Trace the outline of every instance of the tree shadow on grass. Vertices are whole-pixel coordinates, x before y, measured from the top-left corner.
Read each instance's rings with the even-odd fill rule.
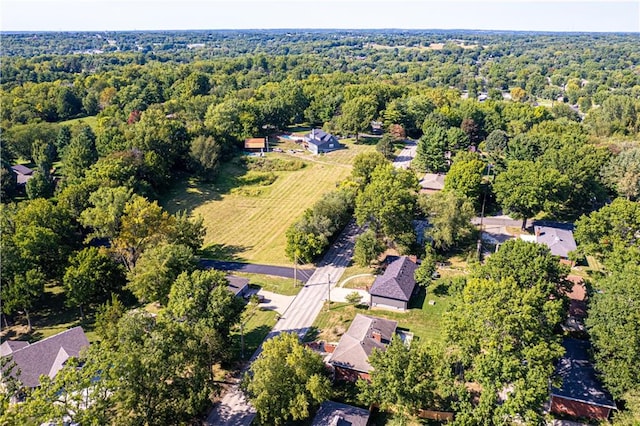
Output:
[[[425,302],[427,292],[425,288],[421,286],[420,286],[417,291],[417,292],[411,299],[408,305],[409,310],[410,309],[422,309],[423,306]]]
[[[244,348],[244,359],[241,358],[241,338],[239,333],[234,337],[235,345],[236,360],[241,361],[246,361],[253,355],[272,329],[267,325],[261,325],[245,333],[244,338],[245,345]]]
[[[213,243],[202,248],[198,251],[198,255],[203,258],[226,261],[241,262],[247,260],[237,255],[245,251],[250,247],[234,245],[217,244]]]

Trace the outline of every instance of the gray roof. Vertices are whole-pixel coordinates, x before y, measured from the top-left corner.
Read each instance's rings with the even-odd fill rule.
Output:
[[[305,138],[307,142],[319,146],[325,145],[331,143],[339,144],[337,139],[334,135],[327,133],[320,129],[313,129]]]
[[[27,387],[37,387],[39,384],[39,379],[42,374],[53,378],[70,357],[78,357],[82,348],[89,346],[89,342],[81,327],[75,327],[68,330],[13,351],[10,355],[20,371],[19,380]]]
[[[569,252],[576,250],[576,244],[572,230],[553,227],[541,226],[535,226],[534,229],[536,237],[536,242],[548,246],[553,255],[565,258],[568,257]]]
[[[440,174],[426,173],[422,179],[420,180],[420,184],[422,189],[431,190],[440,190],[444,189],[446,175]]]
[[[595,370],[589,359],[588,352],[590,346],[589,342],[570,338],[565,338],[562,343],[566,351],[564,356],[560,360],[556,368],[556,373],[562,380],[562,386],[559,388],[552,388],[551,393],[553,396],[560,397],[589,404],[615,409],[617,408],[613,399],[600,382],[596,376]]]
[[[331,401],[325,401],[322,404],[311,425],[312,426],[366,426],[370,416],[369,410]]]
[[[27,181],[33,177],[33,170],[23,165],[18,164],[11,166],[12,170],[16,175],[17,180],[17,184],[26,184]]]
[[[249,279],[230,275],[226,277],[229,283],[227,287],[233,294],[237,296],[239,294],[247,287],[249,283]]]
[[[369,372],[372,368],[368,361],[368,357],[372,353],[373,349],[385,350],[397,328],[397,321],[390,320],[359,314],[357,314],[346,333],[342,336],[335,350],[329,359],[329,363],[338,366],[362,372]],[[380,333],[382,342],[378,342],[373,336],[374,331]]]
[[[0,356],[5,356],[10,354],[29,345],[29,342],[25,341],[13,340],[7,340],[0,345]]]
[[[414,278],[414,274],[417,266],[413,261],[406,256],[401,256],[390,263],[387,267],[383,275],[377,277],[374,282],[369,292],[371,295],[409,302],[414,290],[416,283]]]

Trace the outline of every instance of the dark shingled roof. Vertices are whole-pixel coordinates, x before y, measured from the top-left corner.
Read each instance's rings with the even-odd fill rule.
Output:
[[[416,285],[414,275],[417,266],[413,261],[406,256],[401,256],[390,263],[387,267],[383,275],[376,278],[369,292],[372,296],[376,296],[405,301],[409,301]]]
[[[561,358],[556,368],[556,373],[562,380],[562,384],[561,388],[552,388],[551,395],[555,396],[594,405],[615,409],[617,408],[613,399],[600,382],[596,376],[595,370],[589,359],[588,352],[590,346],[589,342],[570,338],[565,338],[562,343],[566,351],[565,355]]]
[[[19,174],[25,175],[29,175],[33,174],[33,170],[23,165],[17,164],[19,165],[15,165],[11,166],[11,167],[13,171]]]
[[[229,283],[227,287],[233,294],[237,296],[249,283],[249,279],[230,275],[226,277]]]
[[[13,340],[7,340],[0,345],[0,356],[5,356],[10,354],[29,345],[29,342],[25,341]]]
[[[89,346],[89,342],[84,333],[81,327],[75,327],[68,330],[26,346],[11,353],[10,355],[20,371],[19,379],[25,386],[33,388],[39,386],[39,378],[42,374],[53,378],[70,357],[78,357],[82,348]]]
[[[548,246],[552,254],[560,257],[567,258],[570,252],[576,250],[576,243],[571,230],[556,227],[540,226],[536,226],[534,227],[536,238],[536,242]]]
[[[315,417],[311,426],[366,426],[370,417],[370,413],[368,410],[332,401],[324,401]]]
[[[372,368],[368,361],[368,357],[374,349],[385,350],[397,328],[397,321],[390,320],[359,314],[357,314],[346,333],[341,338],[335,350],[329,359],[329,363],[342,367],[362,372],[369,372]],[[379,343],[373,336],[374,332],[380,333],[381,339]]]
[[[305,140],[310,143],[319,147],[327,145],[331,143],[336,144],[336,148],[340,146],[340,145],[337,139],[334,135],[327,133],[320,129],[313,129],[307,136],[306,134]]]

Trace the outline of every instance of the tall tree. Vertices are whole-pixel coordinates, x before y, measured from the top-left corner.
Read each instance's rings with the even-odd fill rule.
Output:
[[[553,211],[554,206],[561,201],[569,185],[567,178],[558,171],[551,168],[545,168],[539,164],[528,161],[513,161],[508,163],[508,169],[497,176],[493,187],[497,200],[503,208],[518,218],[522,219],[522,229],[526,228],[526,220],[543,210]]]
[[[603,177],[607,183],[613,187],[620,196],[623,196],[630,200],[634,200],[640,198],[640,149],[639,147],[624,150],[619,154],[611,159],[603,170]]]
[[[435,247],[445,251],[458,246],[469,240],[475,231],[475,227],[471,223],[471,219],[475,214],[473,204],[469,199],[460,196],[453,192],[446,192],[443,191],[429,195],[420,195],[419,199],[419,204],[432,226],[427,232]]]
[[[359,96],[345,102],[342,106],[342,113],[339,117],[338,122],[338,126],[343,134],[355,134],[357,144],[359,141],[359,133],[368,129],[375,115],[377,102],[373,96]]]
[[[479,198],[483,172],[485,168],[485,164],[479,159],[477,154],[465,151],[461,151],[455,156],[451,167],[445,178],[444,190],[453,192],[462,197],[466,197],[473,202],[477,203]]]
[[[371,175],[371,181],[357,197],[356,202],[355,215],[359,225],[369,223],[373,230],[382,234],[388,239],[408,248],[415,240],[412,222],[416,206],[416,191],[418,183],[414,173],[408,170],[396,169],[389,163],[376,168]]]
[[[302,420],[308,418],[313,407],[328,399],[331,393],[331,385],[325,374],[325,368],[321,357],[313,351],[299,343],[297,335],[290,333],[284,333],[265,342],[262,351],[258,357],[252,364],[249,372],[244,377],[243,386],[252,404],[256,409],[259,421],[263,424],[270,424],[281,425],[292,420]]]
[[[83,177],[90,166],[98,160],[98,154],[95,142],[95,136],[89,125],[83,125],[76,129],[69,143],[64,149],[62,159],[64,166],[64,172],[67,177],[74,178],[79,178]]]

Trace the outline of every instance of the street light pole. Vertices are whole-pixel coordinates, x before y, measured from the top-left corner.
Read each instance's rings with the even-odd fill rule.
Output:
[[[484,216],[486,200],[488,190],[488,186],[490,182],[489,178],[492,164],[490,162],[487,166],[487,184],[485,188],[481,210],[480,223],[480,232],[479,237],[477,241],[477,256],[479,260],[481,256],[482,242],[483,220]]]
[[[328,300],[327,308],[328,310],[331,302],[330,294],[331,280],[330,272],[328,275]]]

